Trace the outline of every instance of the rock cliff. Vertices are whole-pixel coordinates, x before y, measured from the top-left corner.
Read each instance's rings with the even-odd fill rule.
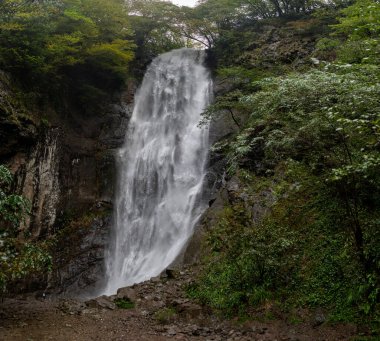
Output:
[[[6,164],[16,176],[14,190],[28,199],[31,204],[31,213],[20,228],[20,236],[29,239],[51,239],[55,245],[55,265],[53,275],[49,278],[50,283],[38,283],[42,287],[58,285],[65,289],[74,284],[87,286],[91,281],[86,276],[92,276],[92,281],[96,280],[90,273],[99,271],[102,261],[102,253],[110,221],[110,216],[116,173],[114,161],[114,152],[123,142],[127,124],[131,113],[135,85],[130,82],[125,92],[115,95],[113,101],[90,116],[81,112],[76,108],[68,108],[68,112],[55,112],[51,108],[46,112],[33,112],[25,107],[22,100],[17,100],[17,89],[6,74],[1,74],[0,81],[0,162]],[[64,232],[69,230],[72,234],[66,237]]]

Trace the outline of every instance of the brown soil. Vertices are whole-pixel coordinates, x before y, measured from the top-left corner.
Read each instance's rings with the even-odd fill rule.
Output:
[[[305,313],[303,321],[296,320],[291,323],[284,318],[273,320],[250,321],[243,323],[232,321],[222,320],[214,316],[208,311],[186,298],[183,289],[184,285],[188,283],[191,274],[182,273],[174,279],[160,278],[134,286],[127,290],[128,296],[132,296],[136,306],[131,309],[115,308],[113,301],[116,297],[106,298],[85,303],[75,300],[56,298],[37,299],[31,295],[21,298],[6,299],[0,306],[0,340],[9,341],[14,340],[33,341],[54,340],[58,341],[87,340],[161,341],[170,340],[182,340],[247,341],[251,340],[294,341],[319,341],[352,340],[357,331],[353,325],[332,325],[318,320],[315,316]]]

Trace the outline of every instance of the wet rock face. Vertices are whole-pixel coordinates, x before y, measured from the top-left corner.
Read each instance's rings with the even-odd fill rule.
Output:
[[[15,175],[16,181],[13,189],[28,199],[31,205],[31,215],[27,217],[20,230],[32,238],[38,238],[43,235],[50,234],[56,218],[60,192],[59,177],[60,151],[59,152],[60,128],[49,128],[43,124],[39,125],[33,117],[32,113],[28,112],[21,102],[13,92],[11,81],[4,73],[0,72],[0,163],[5,163]]]
[[[28,216],[22,227],[23,231],[29,231],[34,239],[44,235],[50,235],[57,216],[57,211],[60,195],[59,172],[59,129],[47,129],[41,134],[39,139],[28,155],[16,154],[11,163],[16,170],[17,187],[19,191],[31,204],[31,210],[32,214]]]
[[[62,267],[50,278],[51,286],[57,286],[74,291],[93,284],[102,274],[104,244],[110,227],[110,214],[104,214],[104,207],[111,211],[116,176],[115,151],[122,145],[128,122],[132,112],[135,84],[129,84],[125,92],[116,95],[112,103],[88,117],[88,113],[82,113],[73,107],[71,112],[57,113],[50,108],[46,113],[32,114],[26,110],[13,92],[10,80],[0,72],[0,163],[6,164],[15,175],[14,190],[28,199],[31,204],[31,214],[20,229],[20,235],[33,239],[43,239],[54,236],[58,241],[58,248],[55,254],[55,264]],[[69,245],[60,244],[62,234],[72,220],[80,220],[84,215],[92,224],[76,225],[76,231],[71,231],[70,241]],[[33,117],[49,117],[48,120],[33,119]],[[101,217],[97,216],[97,211],[101,211]]]
[[[68,296],[81,296],[86,295],[91,296],[93,292],[97,292],[98,286],[102,284],[100,280],[104,275],[104,248],[107,242],[108,232],[111,226],[111,219],[110,212],[106,211],[102,208],[94,208],[91,211],[89,218],[89,224],[85,221],[80,221],[63,230],[59,239],[59,245],[56,250],[55,259],[55,266],[51,286],[60,288],[60,292]],[[97,215],[101,217],[91,218]]]
[[[60,172],[60,180],[62,187],[62,213],[73,215],[80,212],[99,201],[111,202],[114,194],[114,188],[116,181],[116,175],[115,154],[117,150],[123,143],[126,130],[133,108],[132,103],[125,103],[120,98],[120,103],[112,104],[102,113],[102,117],[92,119],[91,135],[88,131],[84,132],[70,130],[65,133],[62,141],[63,145]]]
[[[61,246],[56,251],[56,270],[52,282],[52,286],[57,286],[65,293],[71,295],[83,294],[83,292],[91,293],[92,290],[96,290],[95,285],[104,275],[104,252],[112,222],[112,203],[114,195],[117,174],[115,156],[118,148],[123,144],[126,130],[133,108],[132,102],[126,103],[127,100],[131,101],[131,94],[123,94],[120,98],[120,102],[111,104],[101,116],[92,121],[91,136],[72,131],[68,131],[63,138],[60,171],[61,196],[60,201],[60,211],[58,217],[60,228],[64,228],[60,235]],[[64,222],[68,219],[72,222],[69,226]]]

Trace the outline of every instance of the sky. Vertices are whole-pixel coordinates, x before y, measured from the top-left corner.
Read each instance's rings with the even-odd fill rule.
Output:
[[[174,4],[182,6],[191,6],[191,7],[195,5],[197,1],[198,0],[171,0]]]

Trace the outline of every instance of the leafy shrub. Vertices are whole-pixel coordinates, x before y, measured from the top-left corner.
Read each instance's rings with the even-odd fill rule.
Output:
[[[246,209],[240,205],[228,207],[221,213],[217,224],[209,233],[207,242],[212,252],[207,261],[206,269],[199,286],[193,289],[192,295],[214,308],[229,313],[238,312],[240,308],[244,308],[248,305],[258,305],[273,297],[273,289],[281,286],[288,281],[288,273],[292,271],[289,261],[292,251],[294,240],[292,233],[273,223],[266,221],[258,225],[253,224],[252,218],[247,213]]]

